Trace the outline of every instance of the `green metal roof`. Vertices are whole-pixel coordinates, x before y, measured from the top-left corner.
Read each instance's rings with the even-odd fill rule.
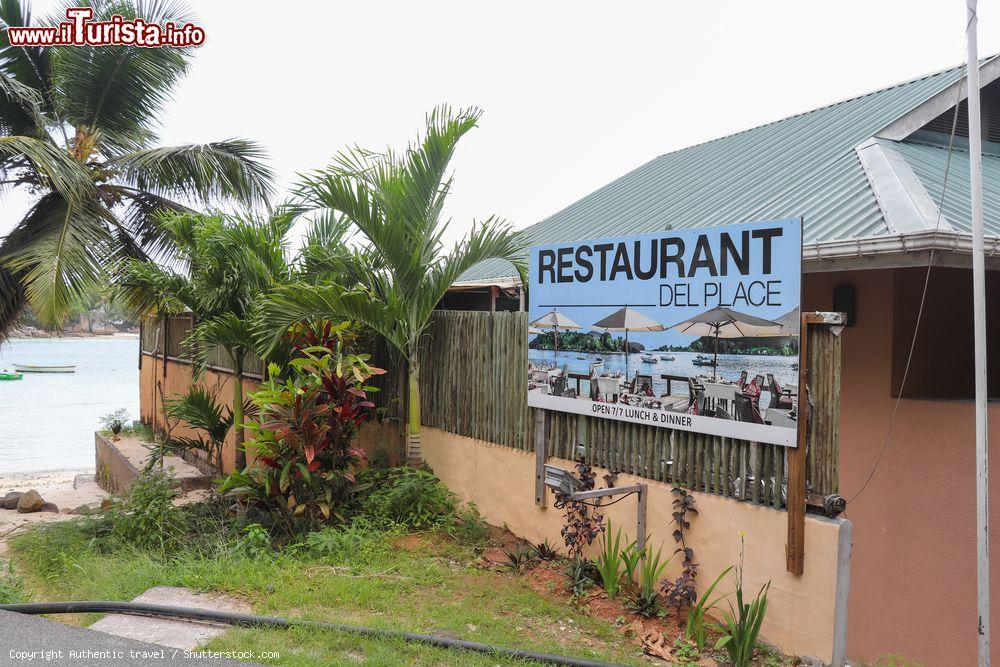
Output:
[[[971,207],[969,155],[967,142],[956,141],[956,145],[953,149],[948,177],[947,188],[941,209],[943,215],[954,231],[971,234]],[[942,136],[940,142],[919,141],[911,140],[891,143],[905,159],[935,203],[940,202],[947,159],[947,136]],[[1000,189],[993,187],[985,187],[983,192],[984,204],[984,234],[992,236],[1000,236]],[[984,183],[1000,183],[1000,145],[984,143],[982,162]]]
[[[804,244],[875,237],[891,233],[854,148],[961,78],[965,67],[954,67],[842,102],[657,157],[522,232],[527,245],[586,239],[663,230],[802,216],[804,220]],[[462,276],[460,282],[482,281],[515,275],[509,262],[494,260],[481,263]],[[908,145],[903,147],[926,161],[926,178],[932,182],[938,150]],[[960,195],[951,200],[957,208]]]

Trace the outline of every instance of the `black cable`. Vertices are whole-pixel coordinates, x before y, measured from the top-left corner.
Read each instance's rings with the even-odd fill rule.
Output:
[[[610,502],[604,503],[589,503],[583,500],[571,500],[568,502],[575,502],[592,507],[598,508],[607,507],[615,504],[627,498],[632,495],[637,494],[637,491],[632,491],[622,495],[622,496],[615,500]]]
[[[119,613],[158,617],[185,618],[194,620],[216,622],[245,627],[309,627],[385,639],[399,639],[409,642],[426,644],[449,649],[455,649],[500,656],[521,660],[529,660],[556,665],[567,665],[573,667],[623,667],[616,664],[553,654],[541,653],[437,636],[350,625],[200,609],[178,606],[143,603],[126,601],[65,601],[0,605],[0,610],[31,615],[73,613]]]

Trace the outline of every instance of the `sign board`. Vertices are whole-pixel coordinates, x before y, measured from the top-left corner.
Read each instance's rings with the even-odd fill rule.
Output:
[[[794,447],[796,443],[801,281],[801,218],[669,231],[534,247],[530,248],[528,405],[534,407]]]

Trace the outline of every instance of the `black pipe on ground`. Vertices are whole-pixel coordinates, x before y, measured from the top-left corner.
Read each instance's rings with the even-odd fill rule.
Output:
[[[69,601],[14,604],[0,604],[0,610],[31,615],[71,613],[119,613],[157,617],[178,618],[215,622],[247,627],[259,626],[282,628],[297,626],[331,630],[363,636],[390,639],[399,639],[409,642],[426,644],[449,649],[456,649],[552,664],[576,667],[622,667],[613,664],[566,656],[541,653],[437,636],[315,621],[262,616],[238,613],[126,601]]]

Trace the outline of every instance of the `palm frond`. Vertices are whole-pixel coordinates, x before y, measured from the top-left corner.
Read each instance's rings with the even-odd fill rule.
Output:
[[[313,285],[301,283],[277,286],[262,302],[254,314],[254,337],[257,350],[266,354],[277,348],[290,326],[298,322],[322,318],[339,317],[356,321],[369,327],[383,336],[400,350],[404,350],[408,340],[408,330],[404,321],[400,319],[398,304],[390,297],[388,304],[364,292],[345,289],[336,285]]]
[[[26,136],[0,136],[0,158],[11,158],[25,161],[47,181],[39,185],[50,187],[60,194],[64,199],[78,206],[96,196],[96,190],[87,172],[64,151],[49,142]],[[9,169],[10,165],[4,165]]]
[[[21,82],[5,72],[0,68],[0,132],[4,135],[24,135],[39,139],[48,139],[47,127],[52,123],[43,110],[45,102],[40,91]]]
[[[230,139],[206,144],[192,144],[136,150],[110,159],[107,165],[118,172],[122,181],[139,189],[160,195],[204,200],[221,199],[233,199],[247,206],[253,206],[265,203],[273,191],[272,183],[274,176],[272,170],[264,164],[264,152],[257,143],[243,139]]]
[[[466,236],[456,244],[452,251],[437,264],[429,273],[426,286],[421,290],[417,320],[426,320],[450,287],[467,271],[480,262],[492,259],[508,260],[515,267],[523,284],[527,284],[527,269],[524,258],[525,248],[523,242],[506,221],[492,217],[482,223],[474,226]]]
[[[200,320],[195,326],[185,343],[195,359],[199,373],[203,372],[208,362],[209,356],[216,347],[222,347],[230,351],[234,362],[242,363],[244,354],[254,348],[254,340],[249,323],[232,312],[227,312],[206,319]]]
[[[171,252],[175,249],[174,240],[162,224],[163,218],[171,214],[184,215],[192,215],[196,211],[172,200],[153,193],[115,184],[101,184],[98,189],[121,207],[117,220],[121,229],[141,252],[144,257],[164,262],[170,262]],[[130,254],[133,258],[142,259],[139,254]]]
[[[74,205],[55,193],[42,197],[8,237],[3,246],[0,263],[20,274],[28,301],[39,320],[49,327],[59,328],[68,309],[87,293],[97,288],[106,279],[105,268],[112,253],[113,243],[100,206],[94,203]]]
[[[26,304],[26,298],[20,274],[0,265],[0,344],[4,341],[11,331],[18,325],[23,310]]]
[[[13,47],[10,43],[7,28],[33,25],[29,3],[18,0],[0,0],[0,70],[24,85],[47,95],[51,88],[51,61],[52,49],[44,47]]]
[[[88,133],[100,132],[103,144],[114,152],[136,150],[148,144],[153,137],[156,120],[170,96],[174,84],[186,73],[191,55],[191,49],[163,48],[141,48],[128,45],[52,49],[51,58],[52,81],[56,110],[60,118],[77,128],[85,128]],[[152,23],[173,22],[179,26],[191,20],[191,13],[183,3],[158,1],[131,0],[124,2],[99,2],[92,5],[95,10],[94,21],[107,21],[116,13],[127,19],[141,18]]]
[[[155,315],[184,312],[189,309],[193,299],[190,283],[186,277],[149,261],[129,259],[125,261],[119,272],[118,283],[114,298],[131,315],[137,319]]]
[[[216,401],[215,397],[200,385],[192,385],[187,392],[179,397],[164,400],[164,410],[170,418],[182,420],[191,426],[206,432],[212,441],[220,442],[224,440],[233,423],[233,412],[227,407],[223,407]]]

